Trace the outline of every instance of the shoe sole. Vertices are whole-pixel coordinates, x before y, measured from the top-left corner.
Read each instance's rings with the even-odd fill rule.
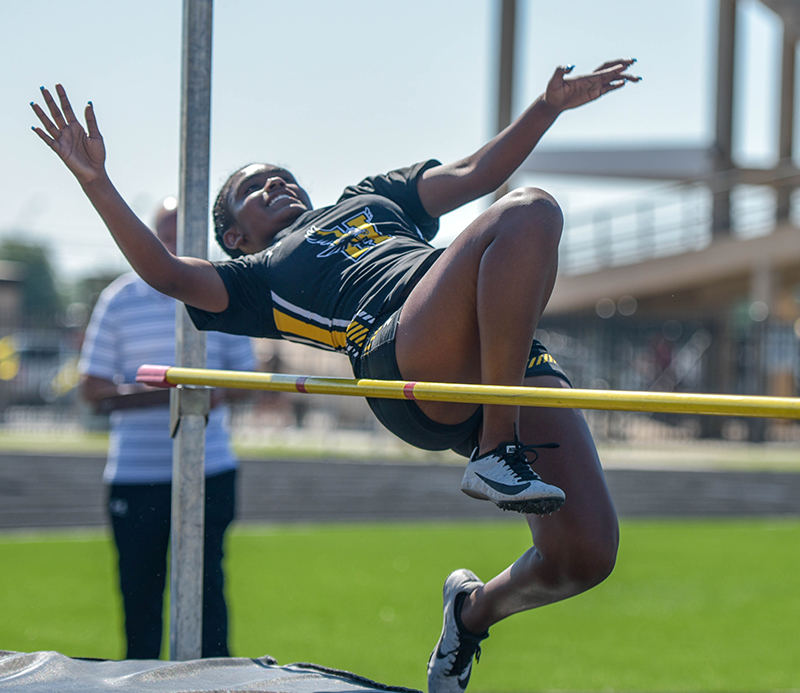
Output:
[[[565,499],[557,496],[523,500],[511,500],[505,501],[499,500],[495,500],[472,489],[462,489],[462,492],[471,497],[479,500],[490,501],[494,503],[501,509],[505,511],[512,511],[527,514],[547,515],[557,511],[564,505]]]
[[[525,514],[548,515],[561,509],[565,501],[563,498],[543,498],[524,501],[500,501],[495,503],[499,508],[505,511],[513,511]]]

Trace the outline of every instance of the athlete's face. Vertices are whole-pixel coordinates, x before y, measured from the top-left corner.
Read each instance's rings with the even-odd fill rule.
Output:
[[[235,226],[226,232],[223,238],[226,245],[247,254],[258,252],[270,246],[278,232],[290,225],[302,214],[313,207],[306,192],[297,183],[290,171],[265,164],[255,164],[247,167],[235,174],[229,195],[229,206],[236,221]]]

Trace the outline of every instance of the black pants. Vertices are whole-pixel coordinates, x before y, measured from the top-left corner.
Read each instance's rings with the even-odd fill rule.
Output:
[[[161,651],[163,598],[165,588],[171,512],[171,484],[112,484],[109,489],[108,507],[119,558],[119,576],[125,614],[125,630],[127,641],[127,659],[158,659]],[[224,533],[234,517],[235,499],[235,470],[206,478],[202,652],[203,657],[228,657],[228,614],[224,596],[223,551]]]

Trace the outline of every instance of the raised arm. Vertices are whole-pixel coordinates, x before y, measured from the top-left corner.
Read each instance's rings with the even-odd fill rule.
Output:
[[[103,220],[115,241],[137,274],[155,289],[192,306],[215,312],[223,311],[228,306],[228,295],[224,285],[212,264],[203,259],[173,256],[152,232],[133,212],[113,185],[105,170],[105,149],[91,102],[85,108],[86,131],[76,118],[64,88],[56,85],[60,108],[47,88],[41,90],[49,115],[38,104],[30,103],[43,127],[33,128],[37,135],[58,155],[80,184],[84,192]]]
[[[575,77],[568,77],[574,66],[557,67],[544,92],[519,118],[480,149],[464,159],[425,170],[419,185],[419,196],[426,210],[433,216],[440,216],[497,189],[518,169],[562,111],[585,104],[621,87],[628,81],[637,82],[641,78],[624,72],[636,61],[632,59],[621,59],[605,63],[589,74]]]

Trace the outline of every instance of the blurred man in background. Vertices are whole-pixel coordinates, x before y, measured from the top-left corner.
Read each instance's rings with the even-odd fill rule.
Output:
[[[111,413],[110,446],[103,479],[108,485],[108,509],[119,558],[119,577],[124,606],[127,659],[159,659],[162,640],[162,617],[170,527],[173,440],[170,436],[169,392],[135,384],[136,369],[144,363],[175,364],[175,300],[156,291],[131,272],[118,278],[101,293],[88,326],[79,366],[82,397],[97,407],[98,411]],[[234,393],[215,390],[212,395],[211,410],[206,428],[205,465],[206,477],[202,657],[228,657],[228,609],[224,598],[223,545],[225,532],[234,517],[236,461],[229,444],[227,399]],[[217,333],[207,335],[207,368],[254,370],[255,362],[249,338]],[[167,197],[155,216],[155,233],[169,251],[176,253],[177,219],[177,200]]]

